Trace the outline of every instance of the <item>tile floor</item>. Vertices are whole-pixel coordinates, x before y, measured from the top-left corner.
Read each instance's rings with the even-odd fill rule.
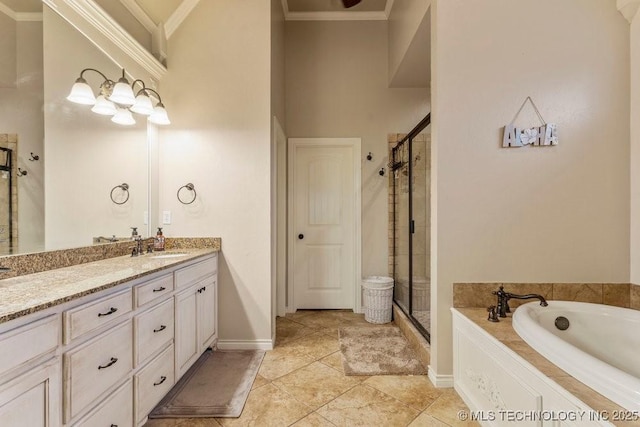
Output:
[[[453,389],[436,389],[426,376],[344,376],[342,368],[337,329],[344,326],[368,325],[363,316],[347,311],[299,311],[294,314],[277,319],[277,339],[275,349],[266,354],[240,418],[150,420],[145,427],[278,426],[310,427],[315,426],[383,426],[387,427],[404,426],[470,426],[479,424],[459,421],[457,412],[468,408]]]

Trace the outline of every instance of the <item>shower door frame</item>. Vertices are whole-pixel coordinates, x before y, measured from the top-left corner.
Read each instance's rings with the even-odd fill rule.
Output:
[[[9,148],[4,147],[0,147],[0,151],[6,152],[6,161],[4,165],[0,164],[0,172],[7,172],[8,186],[8,226],[9,254],[13,253],[14,246],[13,235],[13,188],[13,162],[12,164],[13,156],[13,150]]]
[[[413,217],[413,178],[412,145],[413,139],[432,123],[429,112],[409,133],[392,148],[391,158],[389,164],[390,173],[394,173],[395,170],[401,166],[396,160],[396,155],[403,145],[407,143],[408,159],[408,216],[409,231],[408,236],[408,246],[409,250],[408,259],[408,307],[406,308],[401,304],[396,303],[397,305],[422,335],[430,342],[430,333],[413,315],[413,235],[415,232],[415,223]],[[393,254],[394,260],[397,260],[396,247],[397,236],[396,235],[396,212],[397,180],[393,180],[393,238],[394,242],[393,249]],[[393,262],[393,278],[397,283],[396,261]],[[394,301],[396,301],[394,293]]]

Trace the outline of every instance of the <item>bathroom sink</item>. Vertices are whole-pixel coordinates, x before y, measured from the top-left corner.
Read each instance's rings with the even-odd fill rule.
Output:
[[[160,254],[154,255],[152,255],[151,258],[156,259],[163,259],[172,258],[183,257],[189,255],[188,253],[182,252],[169,252]]]

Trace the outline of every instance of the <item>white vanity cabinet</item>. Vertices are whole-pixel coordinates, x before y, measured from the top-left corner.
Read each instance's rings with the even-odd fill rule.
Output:
[[[119,427],[135,427],[144,425],[148,414],[207,347],[213,345],[217,337],[217,254],[209,254],[192,261],[152,273],[92,294],[27,315],[0,324],[0,427],[39,427],[115,425]]]

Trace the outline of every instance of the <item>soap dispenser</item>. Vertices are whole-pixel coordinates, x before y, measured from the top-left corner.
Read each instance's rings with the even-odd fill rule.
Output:
[[[135,239],[139,236],[138,235],[137,227],[129,227],[132,229],[131,238],[132,241],[137,240]]]
[[[154,240],[154,250],[157,251],[164,251],[165,249],[165,238],[163,235],[162,228],[158,226],[158,230],[156,236]]]

